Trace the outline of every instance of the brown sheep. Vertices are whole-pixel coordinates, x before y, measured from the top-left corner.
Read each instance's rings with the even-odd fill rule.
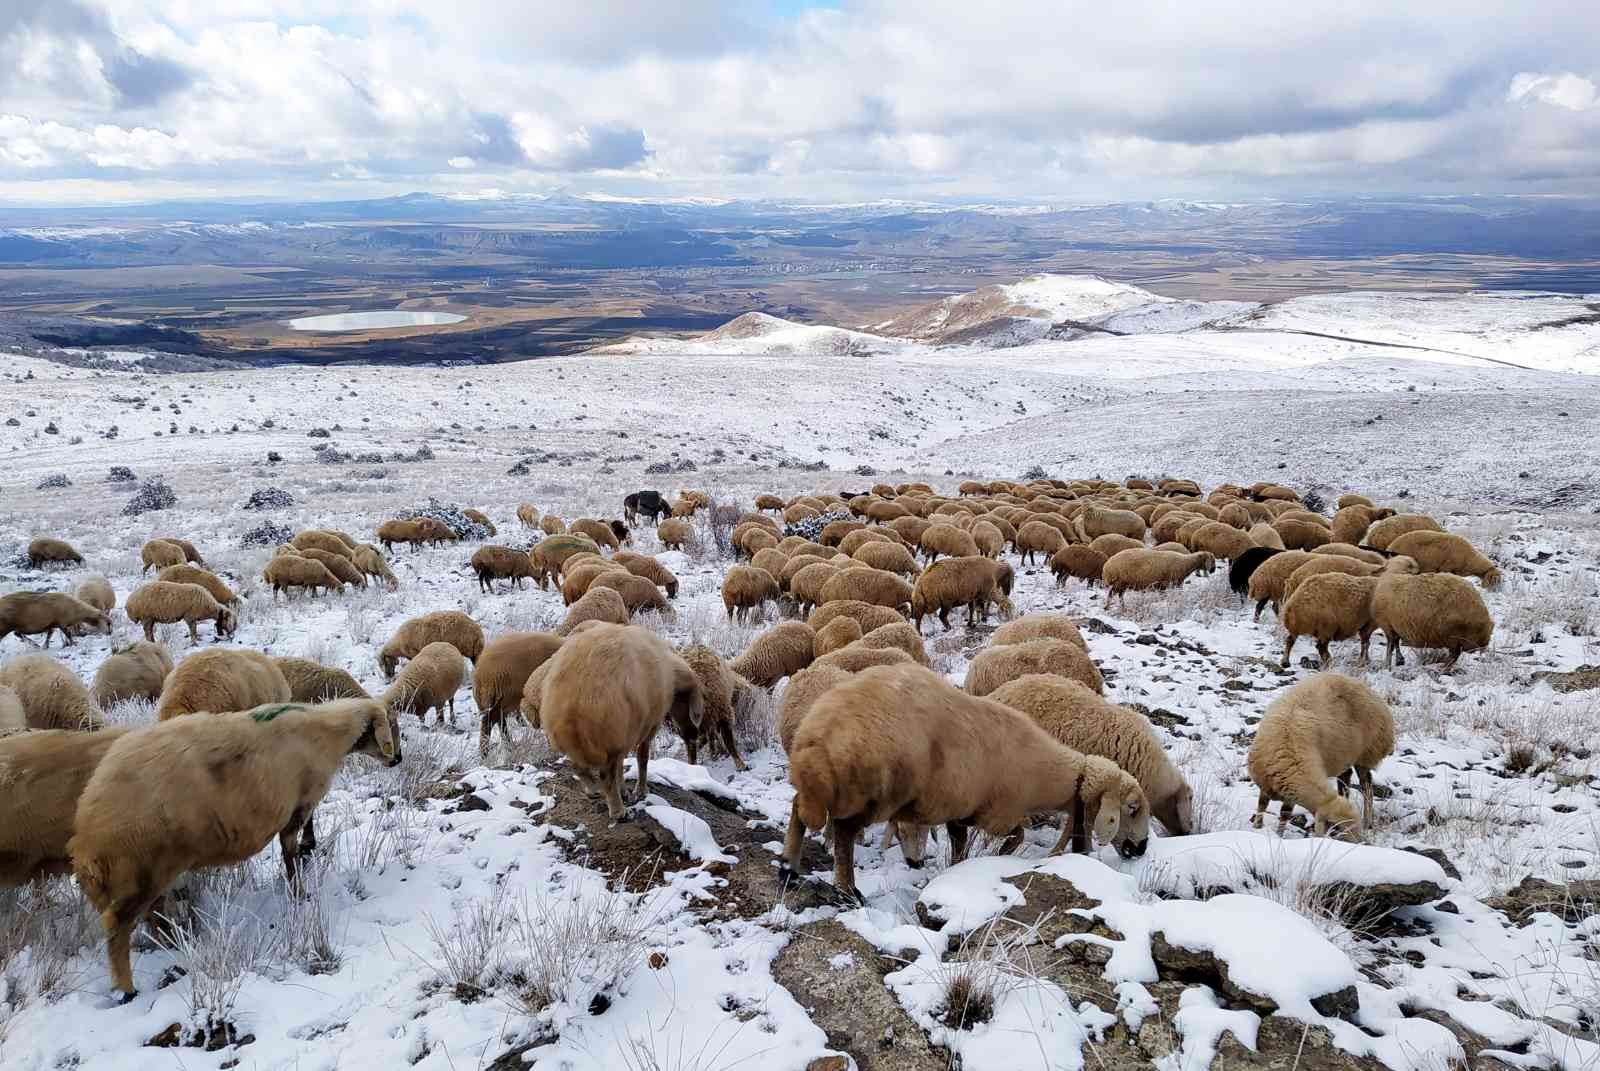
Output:
[[[574,635],[580,626],[589,622],[598,622],[617,625],[627,625],[632,618],[620,593],[610,588],[591,587],[589,591],[569,607],[566,615],[555,630],[556,636],[567,637]]]
[[[1445,649],[1451,653],[1444,668],[1453,668],[1463,652],[1487,649],[1493,634],[1493,622],[1480,594],[1464,578],[1444,573],[1429,573],[1413,576],[1387,572],[1375,580],[1371,603],[1372,627],[1383,630],[1387,644],[1385,668],[1395,660],[1405,664],[1401,644],[1423,649]]]
[[[0,796],[0,888],[22,886],[39,879],[71,872],[67,845],[72,834],[78,799],[93,772],[111,746],[130,729],[114,726],[92,733],[58,730],[42,730],[0,737],[0,780],[7,788]]]
[[[921,534],[919,541],[925,560],[931,563],[937,561],[941,555],[949,557],[971,557],[979,555],[977,545],[969,533],[951,524],[939,523],[930,527]],[[845,551],[853,555],[853,551]]]
[[[529,551],[529,558],[536,578],[543,590],[548,580],[560,576],[567,560],[579,554],[599,555],[599,547],[590,537],[574,533],[548,536]]]
[[[630,753],[636,755],[638,787],[635,799],[641,801],[648,795],[648,765],[652,741],[665,718],[699,727],[704,717],[704,692],[691,666],[648,629],[625,626],[608,626],[589,629],[569,641],[549,660],[539,704],[540,721],[551,744],[571,761],[586,789],[603,793],[611,819],[620,821],[626,814],[622,798],[623,758]]]
[[[488,537],[493,538],[498,534],[496,526],[486,514],[475,508],[464,508],[461,513],[465,518],[481,526],[486,530]]]
[[[785,508],[783,499],[771,493],[763,493],[756,496],[754,502],[754,508],[759,511],[770,510],[780,512]]]
[[[369,544],[360,544],[353,551],[353,564],[367,577],[383,581],[388,588],[394,589],[399,586],[398,579],[389,567],[380,550],[376,547]]]
[[[151,568],[159,569],[173,565],[184,564],[188,560],[182,548],[173,542],[161,539],[152,539],[141,546],[142,575],[148,573]]]
[[[909,622],[900,621],[884,624],[865,632],[855,645],[869,649],[897,649],[903,651],[914,661],[925,666],[930,664],[921,636]]]
[[[1323,555],[1313,552],[1310,558],[1293,571],[1283,586],[1281,603],[1286,603],[1300,586],[1313,576],[1331,573],[1339,573],[1350,576],[1369,577],[1385,572],[1415,574],[1418,570],[1416,562],[1408,557],[1396,557],[1378,565],[1374,565],[1341,555]]]
[[[275,599],[281,592],[286,597],[296,589],[306,589],[314,599],[322,589],[331,592],[343,590],[343,583],[320,562],[294,555],[278,555],[269,561],[263,572],[263,578],[271,587]]]
[[[1373,549],[1381,551],[1389,550],[1393,542],[1401,536],[1416,531],[1426,531],[1443,532],[1442,526],[1431,517],[1418,514],[1398,514],[1374,522],[1366,533],[1365,544]]]
[[[835,549],[841,554],[853,557],[857,549],[866,544],[876,542],[896,543],[901,541],[896,533],[891,529],[874,527],[861,529],[847,533]]]
[[[859,623],[848,617],[837,617],[815,633],[815,652],[819,657],[841,649],[862,638],[863,632]]]
[[[348,584],[361,589],[367,586],[366,574],[357,568],[348,556],[312,548],[300,551],[298,556],[322,564],[341,584]]]
[[[679,585],[678,578],[654,557],[627,552],[620,552],[611,559],[634,575],[643,577],[665,591],[668,599],[675,599],[678,593]]]
[[[1094,506],[1086,506],[1075,519],[1074,525],[1078,538],[1086,543],[1099,536],[1109,533],[1118,533],[1143,542],[1148,527],[1138,514],[1128,510],[1106,509]]]
[[[205,568],[207,564],[192,542],[183,539],[170,536],[155,537],[157,540],[171,543],[179,547],[183,552],[185,561]]]
[[[401,660],[412,658],[427,645],[436,642],[450,643],[464,657],[475,665],[485,646],[483,629],[465,613],[447,610],[427,613],[404,622],[382,648],[378,659],[385,679],[392,679]]]
[[[796,570],[790,577],[788,595],[800,613],[807,614],[815,607],[824,601],[823,591],[832,580],[842,572],[841,568],[831,563],[816,562]]]
[[[983,556],[990,558],[998,557],[1004,550],[1007,540],[1000,528],[986,520],[978,520],[971,526],[970,533],[979,552]]]
[[[682,550],[695,541],[694,528],[688,520],[674,517],[663,521],[658,525],[657,534],[663,545],[669,549]]]
[[[1337,509],[1343,509],[1352,506],[1364,506],[1371,507],[1375,505],[1372,499],[1364,495],[1353,493],[1348,493],[1340,496],[1336,503]]]
[[[1313,550],[1313,554],[1324,555],[1333,555],[1345,557],[1370,565],[1381,565],[1387,560],[1385,555],[1346,543],[1333,542],[1319,546]]]
[[[435,545],[458,542],[461,537],[459,533],[437,518],[423,516],[414,519],[418,531],[426,542]]]
[[[655,584],[643,577],[633,575],[625,570],[618,569],[605,572],[593,580],[590,590],[598,588],[609,588],[618,592],[631,616],[646,611],[668,611],[668,606],[665,598]]]
[[[1282,603],[1284,586],[1295,570],[1314,556],[1308,551],[1282,551],[1267,558],[1250,575],[1247,588],[1247,598],[1256,602],[1253,620],[1259,621],[1262,612],[1270,602],[1275,613],[1279,612]]]
[[[557,651],[564,641],[561,637],[545,632],[512,632],[497,637],[486,645],[475,668],[472,685],[474,701],[480,716],[480,755],[487,755],[494,727],[499,726],[502,739],[508,748],[511,744],[507,715],[519,709],[529,677]]]
[[[570,606],[588,592],[597,578],[608,573],[627,573],[625,569],[609,561],[602,560],[597,562],[586,562],[570,569],[564,566],[561,590],[564,605]],[[569,564],[577,559],[568,559]]]
[[[1329,531],[1335,542],[1360,545],[1375,522],[1396,515],[1393,509],[1373,507],[1369,504],[1351,504],[1339,508],[1332,520]]]
[[[339,537],[329,532],[321,530],[307,530],[299,533],[291,539],[290,545],[298,551],[316,550],[342,557],[347,560],[352,560],[352,549]]]
[[[1102,575],[1107,591],[1106,606],[1110,606],[1113,598],[1120,598],[1124,604],[1126,591],[1161,590],[1181,586],[1187,578],[1197,572],[1210,573],[1215,567],[1214,557],[1205,551],[1182,555],[1150,550],[1131,549],[1122,551],[1108,559]]]
[[[48,648],[52,632],[62,632],[64,646],[74,646],[76,637],[91,632],[108,635],[111,631],[110,615],[71,595],[55,592],[17,592],[0,598],[0,639],[13,634],[22,637],[44,634],[44,646]]]
[[[80,553],[68,543],[62,540],[45,537],[41,537],[32,540],[28,545],[26,553],[30,567],[36,569],[48,564],[67,562],[81,564],[85,561]]]
[[[522,526],[529,529],[537,527],[539,520],[539,511],[530,503],[519,503],[515,511],[515,515]]]
[[[1485,589],[1495,589],[1501,584],[1502,574],[1492,561],[1478,551],[1465,538],[1449,533],[1418,530],[1401,535],[1388,545],[1389,553],[1415,559],[1422,572],[1451,574],[1478,578]]]
[[[748,765],[739,754],[733,731],[736,705],[739,695],[749,684],[737,677],[716,652],[704,645],[693,645],[678,652],[699,679],[703,700],[703,715],[698,724],[686,716],[687,711],[677,707],[672,723],[685,744],[688,762],[692,765],[698,764],[699,741],[703,736],[708,740],[717,739],[732,758],[736,769],[740,771],[749,770]]]
[[[213,622],[214,638],[219,641],[234,634],[237,628],[237,617],[233,610],[217,602],[206,588],[197,584],[179,583],[158,580],[143,585],[130,594],[124,610],[131,621],[142,626],[147,641],[154,642],[156,625],[183,623],[188,627],[192,646],[199,644],[198,621],[207,620]]]
[[[559,516],[548,514],[540,518],[539,527],[546,535],[557,535],[566,533],[567,529],[564,521]]]
[[[203,587],[220,606],[237,607],[242,599],[219,577],[207,570],[193,565],[185,564],[164,568],[158,576],[158,580],[171,583],[193,584]]]
[[[893,609],[855,600],[837,600],[818,607],[808,618],[807,623],[813,630],[820,630],[839,617],[848,617],[856,621],[866,633],[888,624],[905,623],[905,618]]]
[[[1002,625],[990,638],[990,646],[1006,646],[1038,639],[1057,639],[1071,643],[1087,652],[1087,644],[1075,622],[1068,616],[1044,613],[1032,613]]]
[[[842,570],[824,585],[820,594],[822,603],[847,600],[856,600],[901,611],[909,609],[913,590],[912,586],[895,574],[869,567]]]
[[[987,619],[989,604],[994,603],[1003,614],[1010,614],[1011,603],[1002,590],[1003,580],[990,560],[977,556],[947,559],[933,564],[919,577],[913,589],[911,610],[913,622],[919,631],[923,616],[936,614],[947,632],[950,628],[949,610],[964,605],[968,610],[968,626],[976,626],[980,618]]]
[[[779,705],[777,726],[780,742],[787,755],[792,745],[794,737],[806,715],[818,698],[835,685],[851,679],[852,674],[835,665],[813,665],[798,672],[784,689]]]
[[[102,728],[103,718],[81,681],[70,669],[45,654],[15,656],[0,668],[0,687],[8,688],[20,703],[27,728],[90,731]]]
[[[371,698],[365,689],[345,670],[323,665],[310,659],[287,657],[274,657],[273,661],[289,685],[291,703],[318,703],[344,699]]]
[[[1035,554],[1043,554],[1047,560],[1067,545],[1067,540],[1057,528],[1038,520],[1030,520],[1017,528],[1016,548],[1020,553],[1022,563],[1027,564],[1033,563]]]
[[[607,522],[591,518],[580,518],[570,523],[568,529],[571,534],[584,536],[594,541],[597,546],[612,550],[618,549],[620,545],[618,537]]]
[[[471,565],[477,577],[482,592],[492,592],[494,579],[509,579],[515,589],[520,589],[522,579],[533,577],[532,563],[527,553],[502,545],[482,545],[471,556]]]
[[[733,620],[736,613],[742,624],[752,611],[759,613],[766,602],[776,601],[780,593],[777,582],[769,572],[749,566],[734,566],[728,571],[721,588],[721,595],[729,620]]]
[[[1374,629],[1371,606],[1377,578],[1358,577],[1336,572],[1316,575],[1304,581],[1283,604],[1282,621],[1287,634],[1281,665],[1288,667],[1292,650],[1300,635],[1309,635],[1315,640],[1322,668],[1327,669],[1331,661],[1329,642],[1360,637],[1360,660],[1367,661],[1371,634]]]
[[[403,714],[416,714],[424,724],[428,710],[435,710],[437,724],[443,725],[447,707],[451,725],[455,722],[454,696],[465,681],[465,660],[452,644],[440,641],[427,644],[408,661],[382,697],[385,708],[396,723]]]
[[[95,702],[102,709],[132,699],[155,701],[161,694],[166,676],[173,670],[174,662],[164,646],[149,641],[139,641],[117,650],[100,664],[93,680],[92,691]]]
[[[1065,640],[1046,638],[984,648],[971,662],[963,686],[968,693],[977,696],[987,695],[1006,682],[1031,673],[1048,673],[1078,681],[1098,694],[1103,694],[1104,686],[1103,677],[1085,649]]]
[[[824,546],[837,547],[844,537],[853,531],[861,530],[865,527],[862,522],[850,520],[836,520],[823,527],[816,540]]]
[[[909,654],[897,647],[866,647],[856,642],[839,650],[818,657],[812,666],[831,666],[854,674],[877,666],[910,664],[914,661]]]
[[[78,584],[73,593],[79,600],[107,614],[116,607],[116,595],[107,579],[97,575],[86,578]]]
[[[403,543],[413,548],[430,541],[428,532],[415,520],[396,520],[384,521],[377,529],[376,536],[384,551],[393,553],[394,544]]]
[[[758,635],[731,664],[732,671],[758,687],[771,688],[785,677],[790,676],[811,665],[815,656],[816,633],[806,622],[788,621],[777,624]]]
[[[874,541],[858,547],[851,557],[874,568],[904,576],[913,581],[920,573],[920,569],[910,551],[902,545],[884,541]]]
[[[1049,567],[1058,585],[1063,584],[1068,576],[1084,580],[1092,587],[1100,582],[1106,560],[1105,556],[1082,544],[1069,544],[1056,552],[1049,560]]]
[[[200,712],[216,714],[250,709],[268,703],[289,702],[291,691],[283,673],[271,658],[259,652],[239,649],[211,649],[188,656],[168,674],[156,710],[158,720],[163,721]]]
[[[1100,554],[1106,559],[1123,550],[1132,549],[1142,549],[1146,546],[1142,541],[1132,539],[1118,533],[1108,533],[1097,537],[1088,544],[1089,549]],[[1203,546],[1196,549],[1208,549]]]
[[[1258,545],[1246,532],[1216,520],[1203,526],[1193,535],[1192,545],[1195,550],[1211,553],[1215,559],[1225,559],[1231,562]]]
[[[1302,519],[1291,517],[1282,517],[1274,521],[1273,527],[1278,533],[1286,549],[1291,550],[1311,550],[1333,541],[1331,532],[1327,527]]]

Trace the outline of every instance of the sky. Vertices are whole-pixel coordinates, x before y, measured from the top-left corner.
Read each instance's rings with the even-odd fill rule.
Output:
[[[596,192],[627,196],[864,200],[899,198],[1041,202],[1397,193],[1600,194],[1600,4],[1592,0],[1426,0],[1082,2],[1078,0],[728,0],[16,0],[0,0],[0,201],[67,204],[198,198],[344,199],[418,191],[469,196]]]

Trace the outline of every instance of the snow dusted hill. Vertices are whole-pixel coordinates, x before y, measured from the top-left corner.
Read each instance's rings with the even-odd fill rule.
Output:
[[[811,326],[792,322],[760,312],[750,312],[742,315],[719,328],[688,340],[655,338],[631,340],[594,349],[590,352],[597,355],[733,354],[780,356],[859,356],[894,352],[905,347],[894,340],[863,332],[828,326]]]
[[[1134,308],[1164,305],[1170,300],[1140,288],[1091,276],[1065,276],[1044,274],[1027,278],[1015,284],[998,284],[938,301],[909,311],[872,327],[876,333],[933,343],[996,346],[1020,345],[1044,336],[1054,326],[1065,321],[1090,322]]]

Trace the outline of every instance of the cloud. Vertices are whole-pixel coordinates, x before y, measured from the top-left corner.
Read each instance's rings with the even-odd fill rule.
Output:
[[[151,106],[193,84],[194,72],[166,57],[147,55],[117,35],[105,13],[77,0],[6,0],[0,7],[0,73],[0,86],[10,89],[43,66],[47,83],[58,87],[65,95],[91,99],[108,94],[115,107],[136,109]]]
[[[1513,77],[1506,99],[1511,102],[1534,101],[1575,111],[1585,111],[1600,106],[1600,91],[1594,81],[1569,72],[1557,74],[1539,74],[1523,72]]]

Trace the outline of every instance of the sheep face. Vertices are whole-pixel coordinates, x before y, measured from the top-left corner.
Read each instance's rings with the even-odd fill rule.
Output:
[[[232,636],[236,632],[238,623],[236,611],[228,607],[221,607],[216,620],[216,633],[219,638]]]
[[[1316,810],[1314,829],[1317,835],[1327,835],[1350,841],[1358,840],[1361,832],[1361,820],[1352,803],[1340,796],[1336,796]]]
[[[390,768],[400,764],[403,758],[400,742],[397,720],[383,703],[373,700],[367,703],[369,708],[366,727],[351,749],[350,754],[362,753],[378,759]]]
[[[914,823],[894,822],[891,826],[891,835],[900,842],[904,859],[908,867],[919,870],[924,866],[930,830],[929,826]]]
[[[102,612],[77,624],[70,627],[70,633],[78,638],[90,634],[110,635],[112,630],[109,615]]]
[[[1152,816],[1156,818],[1170,835],[1184,836],[1194,832],[1192,790],[1189,785],[1185,784],[1174,795],[1162,801],[1160,805],[1152,807]]]

